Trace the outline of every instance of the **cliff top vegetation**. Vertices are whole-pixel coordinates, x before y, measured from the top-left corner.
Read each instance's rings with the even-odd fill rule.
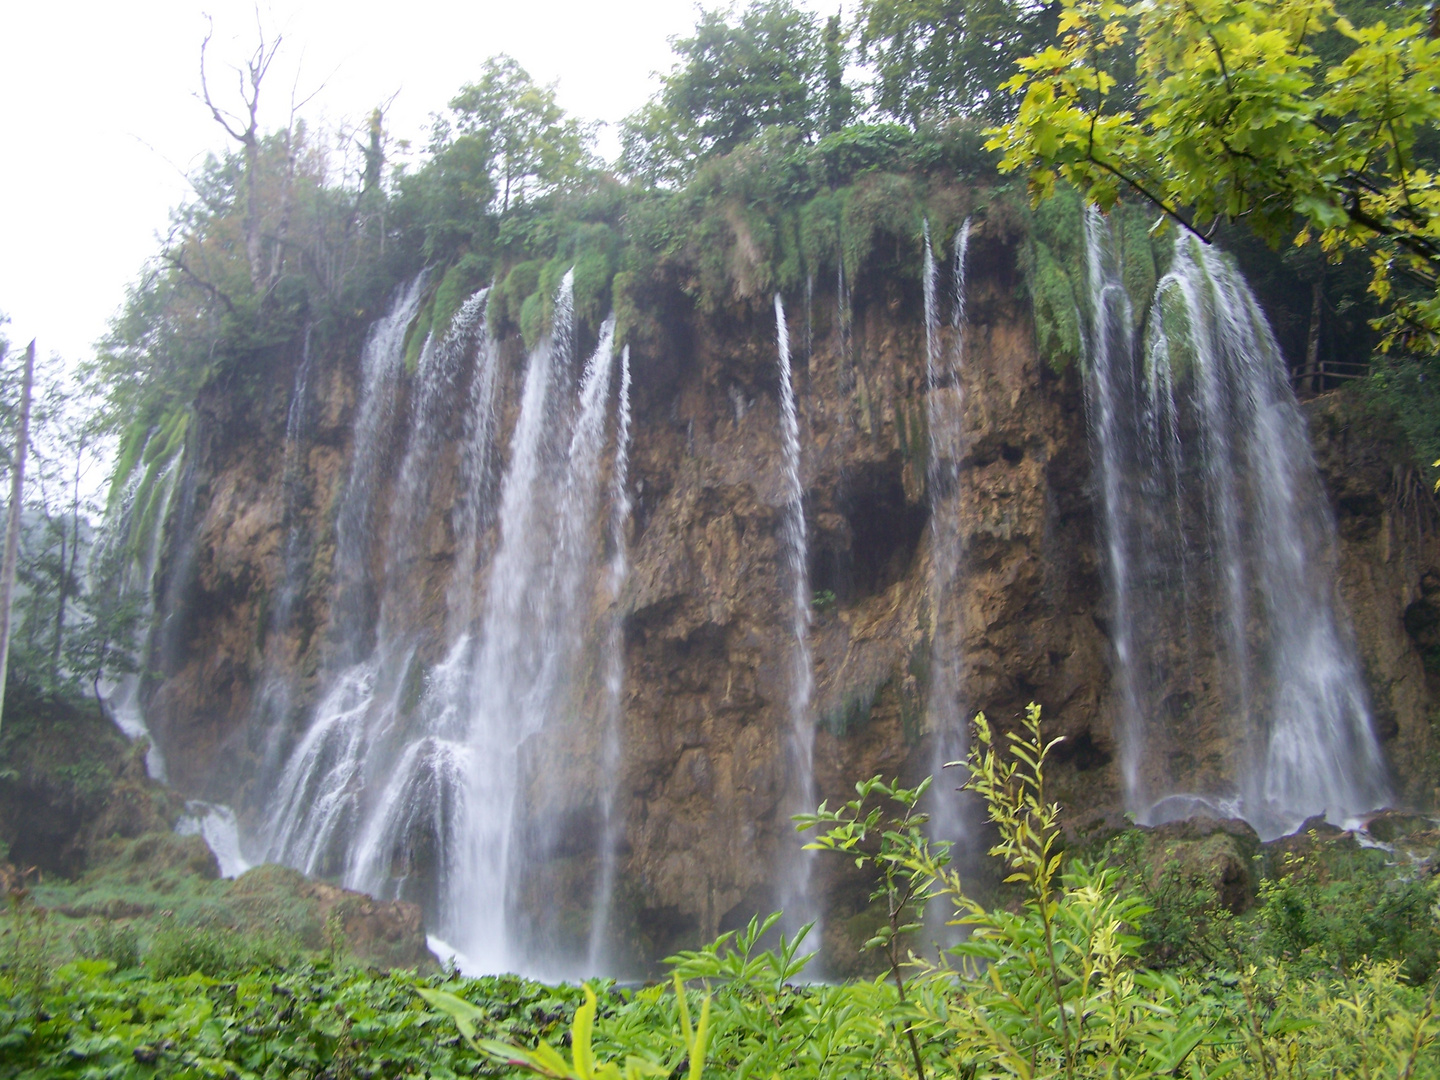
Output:
[[[263,41],[238,100],[206,96],[234,149],[203,164],[156,257],[132,291],[96,367],[108,393],[107,421],[124,432],[116,477],[126,477],[141,446],[216,377],[244,384],[257,356],[309,328],[323,335],[356,316],[373,315],[397,282],[425,265],[437,268],[413,336],[413,350],[477,288],[492,281],[491,321],[533,342],[545,325],[555,284],[573,265],[578,312],[592,327],[613,307],[624,337],[641,329],[642,296],[678,291],[704,309],[756,300],[841,271],[852,281],[868,266],[913,276],[923,223],[945,244],[967,214],[998,197],[1013,215],[1024,203],[996,168],[1024,168],[1048,194],[1044,159],[1071,145],[1060,172],[1103,203],[1156,196],[1179,223],[1202,222],[1246,259],[1277,311],[1282,339],[1302,353],[1317,321],[1350,359],[1368,357],[1375,344],[1371,318],[1419,319],[1418,294],[1401,283],[1429,266],[1418,192],[1434,152],[1434,119],[1415,95],[1433,69],[1418,6],[1342,3],[1345,19],[1320,0],[1299,12],[1219,1],[1184,24],[1200,43],[1209,24],[1261,35],[1271,52],[1236,61],[1243,71],[1287,70],[1307,86],[1222,82],[1214,106],[1242,128],[1241,115],[1277,118],[1291,105],[1307,118],[1276,154],[1226,143],[1224,122],[1212,127],[1233,164],[1257,158],[1228,201],[1209,198],[1209,177],[1178,135],[1190,78],[1210,78],[1201,46],[1164,54],[1161,11],[1014,0],[962,0],[920,5],[864,0],[852,21],[819,18],[786,0],[758,0],[746,7],[703,11],[692,33],[674,41],[675,62],[653,100],[624,122],[619,160],[597,160],[591,126],[561,111],[553,88],[536,84],[511,57],[493,56],[433,120],[423,163],[411,169],[392,163],[383,108],[357,131],[315,132],[297,117],[277,132],[258,131],[252,107],[264,88]],[[1151,144],[1122,152],[1171,169],[1170,188],[1135,171],[1128,189],[1105,170],[1107,145],[1085,153],[1084,117],[1095,115],[1105,139],[1132,115],[1150,115]],[[1408,96],[1367,128],[1369,94],[1335,81],[1380,48],[1404,66]],[[1307,148],[1334,144],[1334,123],[1345,126],[1357,163],[1312,167],[1350,177],[1283,195]],[[1347,192],[1369,191],[1366,169],[1392,170],[1398,199],[1378,230],[1347,210]],[[1323,245],[1271,254],[1256,239],[1286,242],[1319,228]],[[1390,322],[1386,342],[1425,358],[1429,347]],[[1030,262],[1032,295],[1044,297],[1043,257]],[[1348,222],[1337,234],[1321,219],[1337,213]],[[1082,77],[1091,56],[1101,65],[1090,86]],[[1365,280],[1372,255],[1384,275]]]

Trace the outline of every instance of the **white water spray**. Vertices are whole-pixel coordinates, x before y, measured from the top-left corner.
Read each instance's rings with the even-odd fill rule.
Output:
[[[961,382],[965,325],[965,268],[971,222],[967,217],[956,236],[951,324],[954,344],[947,354],[942,340],[939,271],[926,225],[923,276],[927,384],[929,533],[932,558],[928,591],[931,615],[931,657],[929,685],[927,689],[928,725],[933,736],[931,771],[934,778],[930,809],[932,834],[940,840],[958,841],[964,830],[959,797],[942,770],[946,762],[964,759],[966,734],[960,699],[963,662],[952,594],[961,559],[963,540],[958,470],[963,452],[963,388]]]
[[[1337,547],[1334,524],[1279,348],[1252,294],[1228,258],[1188,237],[1178,240],[1171,268],[1157,286],[1143,363],[1133,339],[1134,325],[1109,224],[1092,209],[1086,218],[1092,311],[1087,387],[1102,493],[1111,587],[1122,771],[1128,799],[1142,821],[1156,823],[1200,812],[1243,816],[1266,839],[1291,831],[1312,815],[1323,814],[1337,824],[1385,802],[1389,796],[1355,651],[1335,594]],[[1227,681],[1217,704],[1235,726],[1230,758],[1217,768],[1176,771],[1167,764],[1188,750],[1188,723],[1174,711],[1203,685],[1196,662],[1209,662]]]
[[[627,533],[632,506],[628,488],[628,460],[631,422],[629,345],[624,346],[621,357],[621,378],[617,411],[616,454],[612,473],[610,534],[612,553],[608,570],[610,607],[603,650],[604,704],[600,771],[601,779],[601,830],[598,879],[587,952],[587,969],[598,974],[606,962],[605,948],[609,939],[617,850],[623,823],[616,818],[616,792],[622,764],[622,736],[624,668],[624,625],[621,599],[628,573]]]
[[[786,741],[788,784],[786,799],[790,813],[813,812],[816,803],[813,764],[815,725],[812,709],[814,682],[809,637],[811,610],[808,575],[808,558],[798,418],[792,381],[789,334],[782,297],[777,293],[774,299],[780,391],[784,489],[787,501],[782,525],[782,543],[791,585],[791,624],[792,634],[789,709],[790,728]],[[801,842],[788,828],[788,814],[782,825],[781,853],[784,860],[779,883],[783,926],[791,935],[806,923],[819,921],[820,910],[811,888],[813,852],[801,850]],[[813,951],[820,939],[818,924],[804,946]]]

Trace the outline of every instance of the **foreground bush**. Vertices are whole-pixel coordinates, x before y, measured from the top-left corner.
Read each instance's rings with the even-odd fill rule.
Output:
[[[870,865],[887,919],[870,943],[888,962],[884,976],[835,986],[805,985],[804,935],[768,952],[757,947],[776,917],[671,959],[672,981],[630,992],[605,984],[551,987],[512,977],[476,979],[371,973],[346,966],[336,954],[322,960],[229,955],[223,943],[156,940],[137,970],[124,935],[87,938],[90,959],[46,967],[23,909],[12,912],[0,980],[0,1075],[8,1077],[206,1077],[273,1078],[542,1076],[600,1080],[805,1077],[1064,1078],[1234,1077],[1267,1080],[1332,1077],[1408,1080],[1440,1076],[1436,987],[1402,968],[1408,957],[1377,961],[1347,953],[1357,938],[1275,922],[1311,883],[1300,877],[1283,897],[1273,889],[1249,935],[1227,924],[1216,960],[1161,970],[1146,966],[1137,927],[1147,925],[1148,906],[1112,866],[1066,859],[1059,849],[1058,808],[1046,801],[1039,710],[1032,707],[1027,726],[1001,750],[982,715],[966,768],[999,836],[991,854],[1003,860],[1021,897],[1008,909],[989,909],[970,898],[943,845],[928,842],[918,804],[925,791],[872,780],[859,785],[855,801],[801,819],[818,846]],[[935,963],[917,961],[904,944],[939,905],[970,933]],[[1417,933],[1414,888],[1396,891],[1408,933]],[[1385,946],[1391,937],[1374,926],[1366,941]]]

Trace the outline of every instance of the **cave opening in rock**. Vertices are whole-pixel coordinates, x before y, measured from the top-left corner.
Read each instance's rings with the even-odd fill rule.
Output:
[[[909,572],[927,523],[928,511],[924,503],[908,503],[898,468],[869,470],[850,476],[840,506],[843,528],[814,537],[810,559],[810,581],[819,605],[833,602],[848,605],[885,591]]]

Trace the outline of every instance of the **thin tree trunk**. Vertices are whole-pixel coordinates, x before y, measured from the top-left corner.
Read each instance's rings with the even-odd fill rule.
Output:
[[[7,674],[14,587],[17,569],[25,461],[27,452],[36,341],[32,340],[27,348],[23,376],[20,422],[17,437],[3,559],[0,569],[0,710],[3,710],[4,694]]]
[[[69,525],[62,517],[60,531],[60,548],[57,581],[57,597],[51,653],[51,676],[52,682],[58,683],[65,607],[67,600],[67,559],[69,551]]]
[[[1324,389],[1319,371],[1318,358],[1319,354],[1323,291],[1323,281],[1318,278],[1312,283],[1312,303],[1307,343],[1303,385],[1306,391],[1317,392]]]
[[[76,450],[75,466],[72,484],[72,504],[69,529],[69,552],[67,564],[66,545],[66,529],[62,523],[61,569],[53,646],[52,664],[57,684],[61,665],[66,607],[70,598],[76,592],[76,573],[79,550],[79,514],[81,469],[86,441],[86,437],[82,435]]]

